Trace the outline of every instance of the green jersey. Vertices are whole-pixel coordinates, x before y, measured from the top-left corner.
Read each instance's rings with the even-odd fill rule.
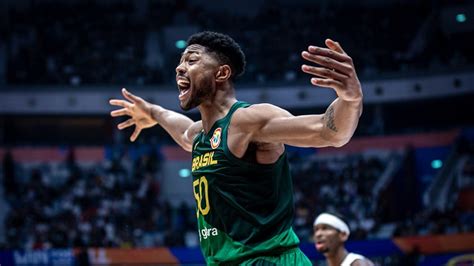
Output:
[[[192,154],[192,170],[194,195],[197,205],[197,213],[199,235],[201,248],[207,263],[212,265],[224,262],[229,263],[237,263],[259,256],[277,255],[298,245],[299,241],[291,226],[293,219],[294,211],[292,182],[286,152],[273,164],[260,164],[240,159],[234,156],[230,151],[227,145],[227,138],[230,121],[233,114],[238,108],[247,108],[249,104],[242,102],[237,102],[231,108],[227,115],[216,122],[208,133],[201,131],[194,140]]]

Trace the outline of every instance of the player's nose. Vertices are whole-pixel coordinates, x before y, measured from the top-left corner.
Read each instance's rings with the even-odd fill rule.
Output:
[[[176,68],[176,74],[179,75],[183,75],[186,71],[186,70],[183,63],[180,63]]]

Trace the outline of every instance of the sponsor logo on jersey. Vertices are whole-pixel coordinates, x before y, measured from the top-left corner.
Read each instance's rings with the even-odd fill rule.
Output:
[[[204,239],[208,239],[207,238],[212,236],[216,236],[218,235],[218,231],[217,228],[204,228],[200,230],[199,231],[199,237],[201,242],[203,238]]]
[[[220,127],[216,129],[215,130],[212,137],[211,136],[210,142],[212,149],[216,149],[219,145],[220,144],[221,138],[222,129]]]

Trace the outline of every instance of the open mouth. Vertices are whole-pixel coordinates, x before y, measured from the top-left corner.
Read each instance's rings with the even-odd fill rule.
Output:
[[[324,246],[325,242],[323,241],[318,241],[314,244],[316,244],[316,247],[319,251],[319,249],[324,248],[325,244]]]
[[[188,80],[184,79],[179,79],[178,78],[177,83],[179,90],[179,99],[182,100],[183,100],[186,95],[190,90],[190,82]]]

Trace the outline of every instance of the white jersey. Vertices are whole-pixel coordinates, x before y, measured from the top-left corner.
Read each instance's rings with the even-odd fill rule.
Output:
[[[353,253],[349,253],[342,262],[341,265],[342,266],[351,266],[351,265],[355,260],[362,259],[360,260],[365,259],[365,257],[359,254]]]

